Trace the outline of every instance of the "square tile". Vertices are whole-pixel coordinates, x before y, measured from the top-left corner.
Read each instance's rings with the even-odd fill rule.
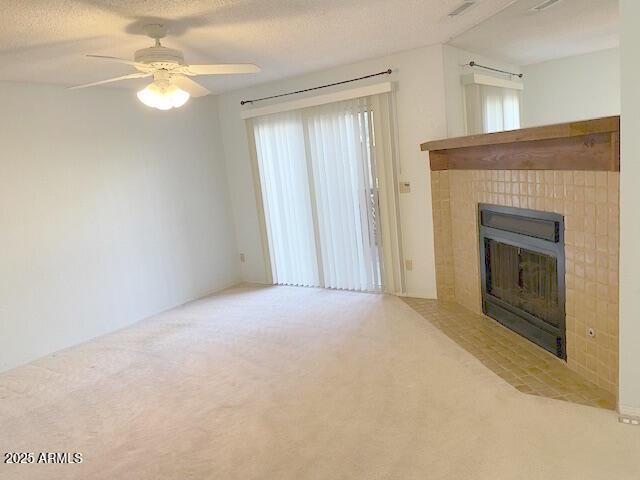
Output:
[[[439,298],[457,303],[477,313],[481,313],[481,301],[477,225],[477,203],[482,202],[557,212],[565,216],[567,344],[570,366],[585,375],[594,383],[608,385],[612,394],[617,392],[617,379],[610,373],[617,370],[617,364],[611,364],[612,358],[617,358],[618,338],[618,314],[619,206],[619,172],[549,171],[452,171],[432,172],[436,257],[436,276]],[[600,368],[587,358],[586,345],[588,326],[612,337],[606,340],[608,358]]]
[[[600,385],[591,382],[568,367],[566,363],[507,329],[492,319],[465,309],[456,303],[437,300],[426,300],[406,297],[402,299],[424,318],[485,365],[489,369],[522,393],[569,401],[600,408],[615,409],[617,398]],[[601,361],[596,349],[596,356],[584,354],[585,360],[590,367],[605,370],[601,373],[610,375],[605,362]]]

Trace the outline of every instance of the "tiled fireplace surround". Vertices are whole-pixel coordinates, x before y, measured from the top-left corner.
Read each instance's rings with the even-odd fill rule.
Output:
[[[433,204],[437,285],[439,299],[452,300],[477,313],[482,313],[478,237],[478,202],[553,212],[565,215],[566,291],[566,333],[568,366],[611,393],[617,393],[618,362],[618,266],[619,244],[619,172],[503,170],[452,170],[431,172]],[[595,328],[595,337],[589,337],[586,330],[590,327]]]
[[[431,174],[438,298],[456,302],[474,312],[482,314],[479,255],[478,204],[485,203],[559,213],[565,217],[566,290],[566,323],[567,365],[582,376],[617,396],[618,362],[618,275],[619,253],[619,171],[552,170],[458,169],[435,169]],[[588,328],[596,329],[594,338],[588,335]]]

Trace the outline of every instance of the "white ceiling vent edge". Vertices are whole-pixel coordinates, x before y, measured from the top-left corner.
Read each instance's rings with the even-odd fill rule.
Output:
[[[467,12],[467,10],[473,6],[477,3],[475,0],[468,0],[463,2],[449,13],[448,15],[449,17],[453,17],[461,15]]]
[[[562,0],[546,0],[541,3],[531,8],[530,10],[534,12],[541,12],[547,9],[560,2]]]

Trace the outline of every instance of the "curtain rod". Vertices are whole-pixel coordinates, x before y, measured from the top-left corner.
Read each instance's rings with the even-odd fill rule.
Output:
[[[286,93],[270,96],[260,98],[248,100],[242,100],[239,104],[244,105],[250,103],[277,98],[321,89],[334,86],[348,83],[366,79],[382,75],[388,75],[392,73],[392,69],[387,69],[387,70],[380,72],[360,77],[342,81],[301,90]]]
[[[519,78],[523,78],[523,73],[515,73],[490,67],[478,64],[478,63],[474,61],[470,61],[467,65],[471,67],[476,67],[501,73],[519,77]]]

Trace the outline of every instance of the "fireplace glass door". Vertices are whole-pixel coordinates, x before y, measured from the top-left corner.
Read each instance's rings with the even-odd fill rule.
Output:
[[[482,285],[483,312],[509,328],[561,358],[566,359],[565,318],[564,220],[562,216],[552,212],[545,212],[495,205],[479,204],[479,238]]]
[[[485,239],[487,267],[487,293],[556,327],[560,326],[561,309],[559,304],[558,285],[557,258],[497,241],[493,239]]]

